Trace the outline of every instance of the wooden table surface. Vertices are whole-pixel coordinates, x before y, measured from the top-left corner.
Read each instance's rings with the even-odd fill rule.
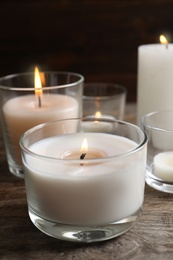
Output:
[[[0,141],[0,259],[4,260],[7,259],[36,259],[79,260],[83,259],[90,260],[136,259],[158,260],[173,259],[173,195],[157,191],[146,185],[145,194],[145,199],[143,207],[143,212],[135,226],[128,232],[116,238],[104,242],[85,244],[66,242],[47,236],[37,229],[31,222],[28,215],[24,181],[17,178],[10,173],[7,166],[5,153],[1,136]],[[135,105],[127,105],[126,121],[135,122]]]

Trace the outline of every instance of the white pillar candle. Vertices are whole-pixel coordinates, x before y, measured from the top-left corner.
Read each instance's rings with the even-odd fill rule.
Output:
[[[173,104],[172,100],[173,94],[173,44],[168,44],[168,46],[161,44],[151,44],[139,46],[138,51],[138,81],[137,85],[138,89],[137,100],[137,119],[139,126],[141,118],[144,114],[158,110],[169,109],[173,109]]]
[[[4,104],[3,108],[3,112],[5,119],[7,127],[8,134],[10,138],[11,143],[15,151],[15,154],[20,162],[20,153],[19,140],[21,135],[27,130],[31,128],[36,125],[49,121],[58,120],[68,118],[73,118],[78,117],[78,102],[73,98],[69,96],[64,95],[52,94],[43,94],[41,98],[41,107],[39,107],[38,102],[38,96],[34,95],[29,95],[18,97],[13,98],[9,100]]]
[[[167,151],[169,152],[165,152],[157,154],[154,158],[154,175],[159,178],[163,180],[164,181],[173,182],[173,151]]]
[[[33,144],[29,148],[35,155],[27,154],[25,155],[24,168],[28,202],[30,209],[36,214],[46,219],[54,222],[81,225],[100,225],[117,221],[127,217],[139,210],[143,203],[145,170],[145,160],[143,152],[132,153],[130,157],[123,156],[115,157],[135,149],[138,145],[134,142],[126,138],[107,134],[97,133],[79,133],[47,138]],[[87,138],[89,158],[94,154],[94,159],[87,159],[79,160],[79,151],[84,138]],[[70,159],[66,160],[66,150],[70,155]],[[41,157],[37,157],[37,155],[42,155],[50,158]],[[74,158],[73,153],[77,156],[75,161]]]

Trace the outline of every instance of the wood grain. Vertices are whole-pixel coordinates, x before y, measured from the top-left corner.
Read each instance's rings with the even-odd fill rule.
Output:
[[[121,259],[126,260],[143,260],[147,259],[156,260],[169,260],[173,259],[173,224],[172,211],[173,195],[157,191],[146,185],[143,212],[135,226],[129,231],[121,236],[105,242],[90,244],[79,244],[61,241],[48,236],[39,231],[31,222],[28,215],[24,181],[13,176],[8,170],[4,149],[2,145],[2,135],[0,141],[0,224],[0,259],[6,260],[39,259],[47,260],[51,259],[62,260],[80,260],[84,259],[89,260],[117,260]],[[136,106],[128,104],[126,112],[126,121],[135,122],[135,112]]]
[[[1,1],[0,6],[1,13],[0,18],[1,29],[0,38],[0,76],[6,75],[14,73],[33,70],[35,64],[39,65],[42,70],[66,70],[80,73],[85,76],[86,82],[99,81],[115,82],[124,85],[128,88],[128,101],[136,101],[137,54],[138,45],[158,42],[160,33],[165,33],[172,42],[173,6],[173,0],[154,0],[148,1],[138,0],[125,0],[121,1],[101,0],[84,0],[80,1],[60,0],[27,0],[23,1],[9,0],[5,1]]]

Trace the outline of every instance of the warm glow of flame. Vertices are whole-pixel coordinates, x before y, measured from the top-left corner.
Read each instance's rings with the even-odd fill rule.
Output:
[[[81,153],[87,153],[88,151],[88,143],[86,138],[85,137],[82,143],[81,150],[80,149]]]
[[[35,66],[34,79],[34,84],[35,90],[35,94],[40,96],[42,93],[42,85],[41,80],[40,73],[37,66],[36,68]]]
[[[102,112],[98,111],[95,113],[95,118],[100,118],[102,114],[100,113]]]
[[[168,44],[168,41],[164,35],[160,35],[160,43],[163,44]]]
[[[40,72],[40,76],[42,87],[45,86],[46,86],[46,82],[45,73],[44,72]]]

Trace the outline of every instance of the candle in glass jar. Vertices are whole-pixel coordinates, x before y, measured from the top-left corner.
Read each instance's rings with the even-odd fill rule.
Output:
[[[76,133],[52,137],[41,140],[31,145],[29,149],[33,154],[33,156],[29,154],[25,157],[24,168],[28,203],[31,210],[36,214],[50,221],[55,221],[61,223],[84,225],[99,225],[114,222],[133,214],[141,207],[143,200],[144,176],[140,160],[134,156],[134,160],[126,158],[122,156],[117,160],[113,160],[114,156],[122,155],[135,149],[138,145],[134,142],[126,138],[102,133]],[[88,158],[80,159],[81,150],[81,144],[85,137],[88,143]]]
[[[20,153],[19,140],[21,135],[27,130],[34,126],[45,122],[50,121],[58,120],[68,118],[74,118],[78,116],[78,102],[72,97],[65,95],[61,94],[43,93],[40,77],[36,69],[35,72],[35,93],[28,95],[16,97],[12,98],[5,103],[2,110],[5,120],[7,127],[7,133],[10,139],[11,143],[14,148],[14,153],[17,159],[19,164],[20,160]]]

